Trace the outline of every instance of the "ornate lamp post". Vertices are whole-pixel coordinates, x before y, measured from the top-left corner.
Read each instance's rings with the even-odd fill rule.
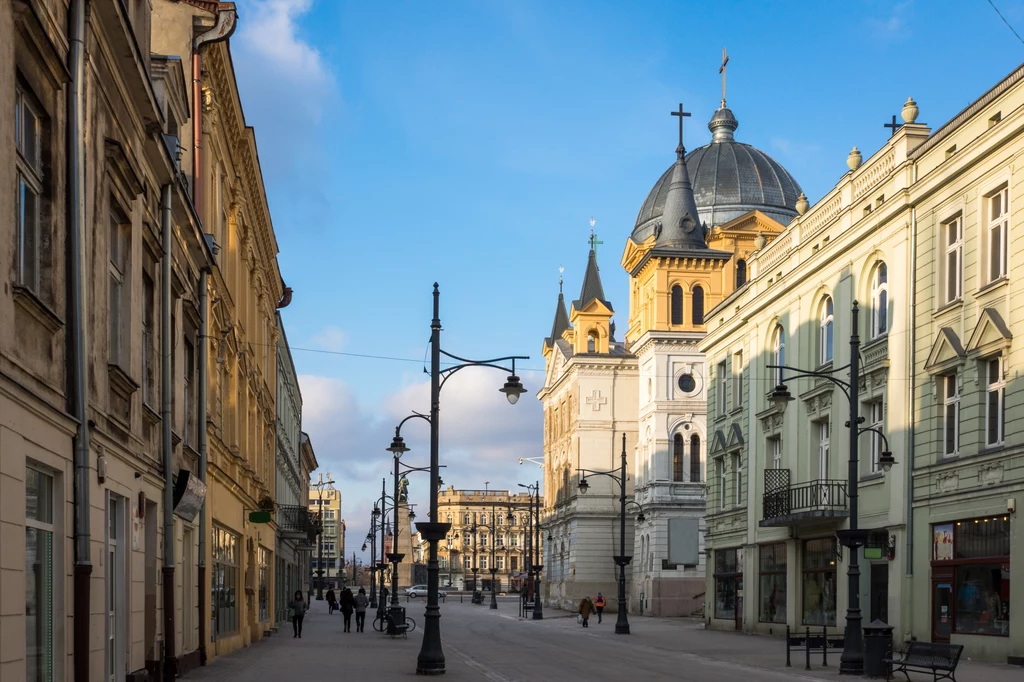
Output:
[[[620,473],[591,471],[586,469],[577,469],[583,476],[578,485],[580,492],[585,495],[590,487],[586,479],[586,475],[609,477],[618,482],[620,486],[620,553],[614,559],[619,568],[618,591],[618,611],[615,629],[615,634],[631,634],[626,609],[626,589],[625,568],[630,562],[632,557],[626,555],[625,550],[626,488],[627,477],[626,470],[626,433],[622,437],[621,467]]]
[[[813,371],[782,365],[766,365],[770,369],[779,369],[779,383],[769,396],[781,413],[793,398],[783,382],[783,373],[785,369],[793,372],[792,379],[811,377],[825,379],[842,389],[848,400],[850,417],[846,424],[849,430],[848,493],[850,507],[849,528],[836,531],[841,543],[849,548],[848,583],[848,603],[844,641],[844,648],[840,661],[840,674],[862,675],[864,660],[862,618],[859,599],[860,572],[858,550],[867,543],[868,531],[858,529],[858,441],[861,434],[871,432],[881,436],[886,446],[880,457],[880,464],[884,471],[889,471],[895,462],[886,438],[877,428],[859,426],[864,420],[859,415],[859,338],[858,329],[859,305],[855,299],[851,309],[852,333],[850,339],[851,354],[849,364],[829,371]],[[832,374],[849,368],[850,380],[845,382]]]
[[[478,549],[477,545],[478,527],[475,521],[470,530],[473,541],[473,564],[472,568],[473,576],[473,593],[471,603],[482,603],[482,599],[478,602],[477,594],[480,592],[478,580],[478,573],[479,569],[478,564]]]
[[[490,556],[489,571],[491,575],[491,581],[490,590],[491,592],[490,609],[495,610],[498,608],[496,597],[497,596],[496,579],[497,569],[495,563],[496,530],[495,507],[492,501],[492,513],[490,519]]]
[[[324,481],[321,473],[315,486],[318,491],[319,505],[318,503],[319,512],[318,547],[317,582],[317,591],[316,600],[323,600],[323,584],[324,580],[323,559],[323,540],[322,538],[325,515],[323,511],[323,492],[324,486],[332,486],[335,482],[332,480]]]
[[[533,578],[535,596],[534,601],[533,620],[543,620],[543,604],[541,596],[541,581],[540,574],[543,566],[540,562],[540,509],[539,480],[532,485],[518,484],[519,486],[527,489],[530,501],[528,505],[528,529],[527,533],[528,553],[528,559],[527,574]]]
[[[440,631],[438,542],[445,538],[450,529],[450,524],[438,522],[439,458],[439,423],[440,391],[444,382],[456,372],[469,366],[486,366],[510,372],[508,379],[500,391],[505,394],[509,402],[514,405],[522,394],[526,392],[515,372],[515,359],[528,359],[528,356],[509,356],[482,361],[469,360],[443,351],[440,346],[441,322],[439,316],[439,289],[436,282],[433,289],[433,317],[431,323],[431,359],[430,372],[431,382],[430,437],[430,468],[431,476],[429,522],[416,524],[421,536],[429,542],[428,569],[428,590],[427,603],[424,619],[424,635],[417,661],[417,673],[431,675],[445,674],[446,670]],[[460,363],[441,369],[441,354]],[[498,364],[505,361],[512,361],[511,369]]]

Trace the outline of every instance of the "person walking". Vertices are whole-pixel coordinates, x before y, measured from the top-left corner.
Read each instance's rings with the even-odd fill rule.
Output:
[[[296,590],[293,600],[289,604],[289,609],[293,626],[293,638],[301,638],[302,634],[302,624],[304,616],[308,608],[308,603],[304,600],[301,590]]]
[[[354,602],[356,621],[357,632],[363,632],[365,623],[366,611],[369,604],[369,600],[366,595],[365,589],[360,587],[357,594],[354,597]]]
[[[582,627],[586,628],[589,627],[588,622],[590,615],[595,611],[595,606],[589,596],[585,596],[581,601],[579,606],[579,610],[582,621]]]
[[[342,613],[344,621],[344,628],[343,632],[351,632],[351,617],[355,607],[355,601],[351,590],[346,586],[342,592],[340,598],[339,607]]]
[[[326,594],[326,599],[328,603],[329,607],[329,615],[332,615],[334,610],[338,609],[338,606],[335,592],[332,587]]]
[[[598,623],[601,624],[603,612],[606,602],[601,592],[600,591],[594,601],[594,604],[598,618]]]

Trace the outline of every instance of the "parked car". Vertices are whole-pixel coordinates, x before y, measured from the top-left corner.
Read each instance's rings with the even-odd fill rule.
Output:
[[[410,598],[427,597],[427,585],[416,585],[406,589],[405,594]],[[445,590],[439,588],[438,593],[439,598],[444,599],[447,595]]]

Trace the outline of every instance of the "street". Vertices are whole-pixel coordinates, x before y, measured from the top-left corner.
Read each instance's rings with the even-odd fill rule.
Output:
[[[838,652],[829,659],[829,668],[822,668],[820,656],[812,658],[812,671],[803,670],[803,659],[795,656],[792,668],[784,668],[785,649],[781,639],[704,630],[700,620],[630,617],[631,636],[615,636],[613,613],[599,626],[593,617],[588,630],[578,626],[574,614],[547,610],[544,621],[519,621],[515,599],[500,598],[498,610],[453,599],[442,605],[442,633],[447,663],[446,679],[503,682],[539,682],[583,679],[589,682],[643,680],[714,682],[806,680],[834,680],[838,678]],[[250,682],[309,679],[335,675],[338,679],[373,678],[385,680],[415,677],[416,660],[422,637],[422,600],[404,603],[418,627],[407,639],[393,639],[371,630],[369,616],[366,633],[343,634],[340,615],[328,616],[325,602],[315,602],[305,620],[302,639],[293,639],[290,628],[188,674],[187,679],[215,682],[240,679]],[[1019,679],[1020,669],[962,661],[956,673],[960,682],[1008,682]]]

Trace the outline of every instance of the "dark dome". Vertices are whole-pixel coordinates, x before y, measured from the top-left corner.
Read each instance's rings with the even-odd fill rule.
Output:
[[[713,134],[712,142],[689,153],[685,157],[700,220],[710,228],[726,223],[756,208],[785,226],[798,214],[794,208],[802,191],[795,179],[774,159],[751,145],[735,142],[733,132],[738,124],[730,109],[722,108],[717,111],[709,124]],[[640,242],[651,234],[657,221],[662,217],[672,170],[671,165],[654,186],[641,208],[636,221],[633,238]]]

